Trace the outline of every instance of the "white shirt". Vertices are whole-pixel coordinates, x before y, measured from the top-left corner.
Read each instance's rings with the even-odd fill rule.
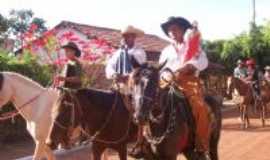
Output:
[[[206,55],[204,51],[201,48],[200,51],[202,53],[196,54],[199,56],[194,57],[191,59],[185,62],[184,61],[185,55],[187,48],[187,47],[186,43],[182,43],[182,44],[178,46],[178,53],[176,50],[173,44],[171,44],[164,49],[161,54],[159,60],[159,64],[161,64],[167,60],[167,62],[164,67],[164,68],[168,68],[172,70],[174,72],[182,68],[187,64],[191,64],[199,71],[201,71],[207,68],[208,64],[208,60]]]
[[[119,49],[115,52],[114,52],[112,56],[107,62],[106,69],[105,67],[106,76],[108,79],[112,79],[114,74],[117,73],[116,70],[117,61],[119,58],[121,53],[121,49]],[[128,55],[132,56],[136,59],[139,64],[142,64],[146,62],[146,54],[142,48],[136,46],[128,50]]]

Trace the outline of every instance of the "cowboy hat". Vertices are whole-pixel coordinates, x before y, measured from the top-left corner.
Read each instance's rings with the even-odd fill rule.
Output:
[[[80,57],[81,53],[81,52],[77,45],[73,42],[68,42],[68,43],[60,47],[63,48],[69,48],[74,50],[75,51],[75,55],[76,57]]]
[[[270,66],[266,66],[265,69],[266,70],[270,70]]]
[[[237,64],[244,64],[244,61],[240,59],[237,61]]]
[[[121,30],[121,34],[123,35],[130,34],[134,34],[138,37],[145,35],[144,34],[144,32],[142,30],[138,29],[131,25],[129,25],[125,27]]]
[[[168,35],[168,28],[172,25],[174,24],[184,29],[184,31],[185,31],[190,28],[192,28],[192,26],[190,22],[186,19],[182,17],[169,17],[167,21],[161,24],[161,27],[165,34]]]

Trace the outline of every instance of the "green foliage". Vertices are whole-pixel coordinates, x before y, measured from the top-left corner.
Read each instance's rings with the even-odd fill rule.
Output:
[[[27,53],[26,53],[18,60],[16,57],[10,56],[4,51],[0,51],[0,71],[11,71],[19,73],[28,77],[38,82],[44,86],[47,86],[50,82],[50,80],[52,76],[52,70],[49,66],[39,65],[35,59],[34,57]],[[12,123],[12,120],[1,121],[0,124],[0,142],[5,140],[13,140],[15,139],[26,135],[26,127],[24,122],[22,118],[19,116],[20,117],[16,117],[16,119],[15,123]],[[13,106],[11,104],[7,104],[9,105],[3,106],[2,110],[0,110],[0,115],[8,111],[14,110]]]
[[[242,33],[231,39],[227,40],[219,40],[210,42],[208,41],[204,43],[204,48],[208,55],[209,59],[213,62],[220,63],[224,65],[230,70],[232,70],[235,66],[237,59],[242,58],[247,58],[252,57],[256,59],[258,64],[262,67],[261,68],[265,65],[270,64],[270,55],[269,57],[270,51],[270,22],[267,22],[265,25],[261,26],[257,26],[253,24],[251,24],[251,29],[249,33],[245,32]]]

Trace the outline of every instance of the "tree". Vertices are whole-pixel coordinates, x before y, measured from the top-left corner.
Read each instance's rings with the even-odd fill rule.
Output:
[[[0,44],[1,44],[6,36],[6,33],[8,29],[9,24],[8,19],[4,17],[4,16],[0,14]]]
[[[9,35],[14,36],[16,37],[15,46],[16,48],[20,48],[24,45],[25,41],[27,41],[31,40],[40,36],[46,31],[47,31],[47,27],[45,25],[45,20],[44,20],[40,18],[34,17],[34,15],[33,11],[29,10],[11,10],[9,16],[10,14],[10,20],[9,18],[10,24],[8,31]]]

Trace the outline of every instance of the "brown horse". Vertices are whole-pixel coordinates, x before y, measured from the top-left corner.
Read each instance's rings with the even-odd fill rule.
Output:
[[[192,117],[191,108],[184,96],[180,92],[176,91],[173,83],[166,88],[163,89],[159,87],[160,70],[161,66],[157,66],[146,64],[140,66],[135,69],[130,77],[130,86],[132,91],[133,105],[135,111],[133,116],[137,124],[145,128],[144,133],[144,137],[146,141],[146,145],[143,150],[144,152],[144,158],[147,160],[176,160],[178,154],[182,153],[190,160],[204,160],[208,158],[203,154],[196,152],[194,141],[195,137],[194,135],[195,125]],[[210,154],[211,160],[218,160],[218,145],[221,127],[221,112],[220,108],[222,103],[211,97],[207,97],[206,101],[210,104],[214,119],[214,120],[211,132],[210,145]]]
[[[250,123],[249,118],[249,113],[252,107],[256,112],[257,108],[260,109],[260,117],[262,121],[262,125],[265,126],[265,120],[266,104],[269,102],[270,98],[270,94],[269,92],[270,86],[262,80],[260,87],[261,93],[260,98],[257,98],[254,94],[251,85],[248,84],[242,80],[241,79],[230,76],[227,81],[227,94],[231,95],[235,88],[241,100],[240,101],[239,107],[241,123],[241,127],[245,129],[249,127]]]
[[[105,91],[93,89],[81,89],[74,91],[67,89],[64,90],[58,103],[54,109],[53,118],[54,122],[51,129],[50,140],[49,147],[55,148],[60,143],[68,143],[73,130],[79,126],[81,127],[83,132],[93,143],[93,150],[94,160],[100,160],[102,154],[106,148],[111,148],[119,152],[120,160],[127,160],[127,143],[133,140],[136,138],[137,130],[137,126],[132,123],[130,114],[121,95],[117,92]]]

